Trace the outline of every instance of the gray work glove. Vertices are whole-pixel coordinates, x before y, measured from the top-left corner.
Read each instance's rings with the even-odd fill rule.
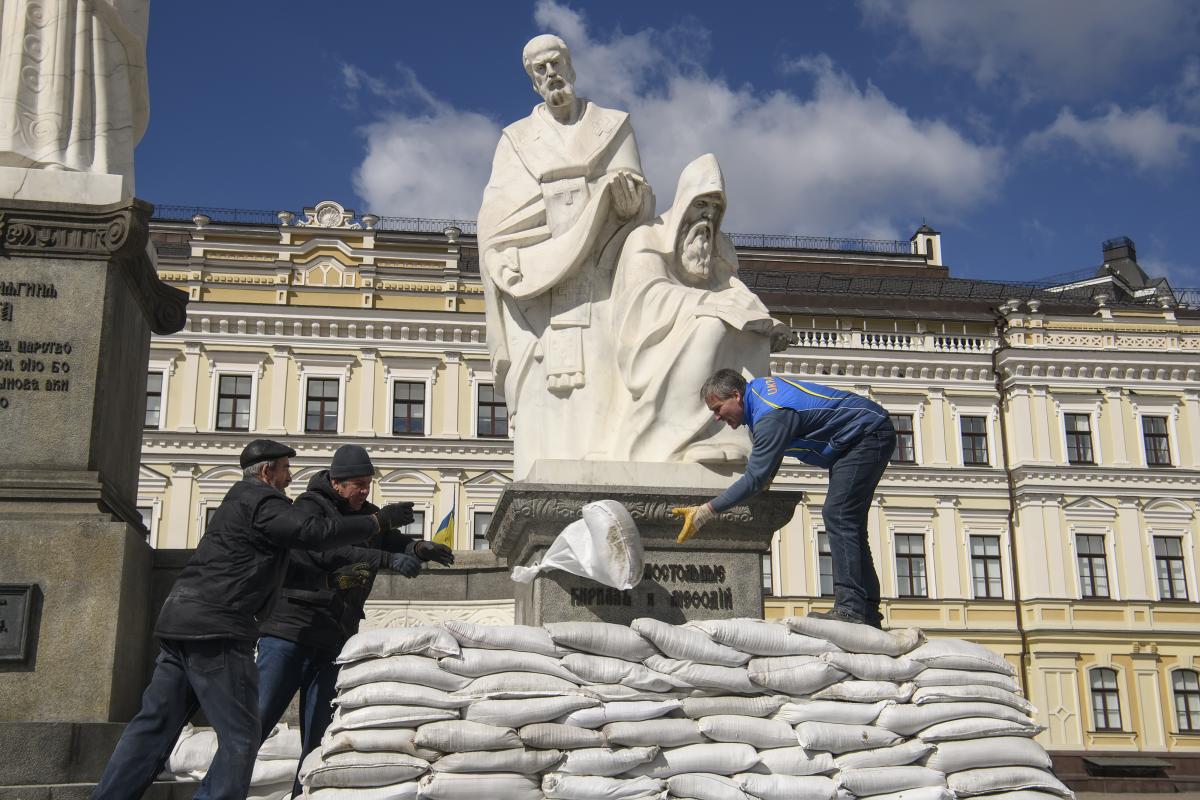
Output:
[[[405,577],[412,578],[418,575],[421,570],[421,561],[414,556],[402,553],[386,554],[386,564],[388,568],[399,573]]]

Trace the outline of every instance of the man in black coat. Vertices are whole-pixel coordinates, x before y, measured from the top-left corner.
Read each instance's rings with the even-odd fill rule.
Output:
[[[404,550],[409,542],[394,530],[412,522],[411,503],[389,504],[373,515],[330,518],[296,507],[282,491],[291,482],[290,461],[295,451],[275,441],[260,439],[249,443],[239,457],[244,477],[230,489],[209,524],[193,556],[177,578],[161,610],[154,631],[162,646],[139,712],[127,726],[92,796],[93,800],[131,800],[141,797],[160,771],[185,723],[201,707],[217,733],[218,749],[209,772],[212,799],[243,800],[246,796],[261,735],[258,707],[258,675],[253,656],[260,621],[267,617],[283,576],[289,549],[325,550],[361,541],[387,550]]]
[[[291,551],[279,598],[267,620],[261,626],[256,663],[259,671],[259,711],[263,740],[268,737],[299,689],[302,760],[319,745],[332,717],[338,666],[334,661],[348,638],[356,633],[378,569],[387,568],[411,578],[419,573],[422,561],[433,560],[446,565],[454,563],[453,551],[443,545],[412,538],[404,553],[390,553],[374,548],[351,545],[323,551]],[[366,449],[356,445],[344,445],[336,451],[329,469],[315,474],[294,505],[310,515],[332,519],[367,516],[379,510],[367,500],[375,471]],[[211,796],[207,777],[195,795],[193,800],[208,800]],[[300,796],[301,788],[297,774],[292,796]]]

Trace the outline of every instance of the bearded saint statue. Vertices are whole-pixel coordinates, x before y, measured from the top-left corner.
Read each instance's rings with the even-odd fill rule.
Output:
[[[723,177],[716,158],[709,153],[693,161],[681,173],[673,205],[667,212],[630,233],[622,250],[613,286],[614,336],[620,383],[613,421],[611,458],[623,461],[733,463],[744,461],[751,446],[745,430],[734,430],[714,420],[699,393],[704,380],[719,368],[738,364],[748,378],[769,375],[769,353],[786,349],[791,329],[771,317],[765,305],[736,276],[738,264],[732,244],[719,228],[727,202]]]

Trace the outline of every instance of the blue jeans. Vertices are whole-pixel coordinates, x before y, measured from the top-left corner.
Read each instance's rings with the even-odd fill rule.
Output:
[[[272,636],[263,636],[258,643],[257,665],[259,677],[258,709],[261,722],[261,741],[265,741],[285,712],[297,691],[301,691],[300,710],[300,726],[302,746],[301,761],[318,746],[332,719],[333,711],[331,703],[336,693],[335,686],[339,669],[334,662],[336,655]],[[208,800],[216,795],[210,793],[209,780],[206,776],[192,800]],[[301,789],[297,772],[292,795],[299,796]]]
[[[253,661],[253,643],[229,639],[187,640],[163,640],[150,685],[145,690],[140,711],[127,725],[93,793],[92,800],[134,800],[141,798],[163,767],[184,725],[200,707],[216,731],[218,748],[209,774],[212,778],[212,797],[221,800],[245,800],[259,743],[260,726],[257,701],[258,673]]]
[[[875,490],[894,451],[896,435],[889,420],[882,427],[864,436],[831,466],[828,491],[822,511],[832,562],[835,607],[873,624],[880,622],[880,586],[873,562],[867,531],[867,519]]]

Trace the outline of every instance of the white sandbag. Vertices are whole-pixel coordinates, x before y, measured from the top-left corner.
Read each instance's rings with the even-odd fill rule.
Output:
[[[482,723],[469,720],[453,720],[422,725],[415,733],[413,740],[415,746],[447,753],[511,749],[523,747],[523,741],[513,728]]]
[[[314,789],[324,788],[375,787],[410,781],[426,773],[430,764],[422,759],[399,753],[373,753],[369,754],[343,753],[325,760],[305,775],[305,785]]]
[[[911,659],[923,664],[927,667],[987,671],[1015,677],[1016,669],[999,654],[982,645],[960,639],[938,638],[928,641],[908,654]]]
[[[946,783],[944,773],[922,766],[889,766],[841,770],[834,778],[837,789],[844,789],[859,797],[900,792],[904,790],[925,787],[944,787]]]
[[[518,625],[485,625],[456,620],[445,620],[442,624],[444,628],[461,647],[519,651],[544,655],[557,658],[566,655],[569,651],[554,644],[546,630],[538,627]],[[460,650],[453,652],[445,655],[456,655]]]
[[[509,773],[470,773],[432,772],[420,780],[417,796],[422,800],[516,800],[543,800],[538,777]]]
[[[471,699],[452,695],[441,690],[426,686],[396,682],[381,682],[364,684],[343,692],[333,699],[332,704],[347,710],[380,705],[405,706],[419,706],[444,709],[459,709],[469,704]]]
[[[595,697],[603,702],[657,701],[667,699],[682,699],[697,691],[692,687],[687,687],[665,692],[660,692],[636,688],[619,684],[589,684],[584,687],[587,694]],[[682,683],[671,677],[670,680]]]
[[[818,655],[826,652],[841,651],[838,646],[823,639],[794,633],[782,624],[750,618],[692,621],[684,625],[703,631],[714,641],[750,655],[763,656]]]
[[[1021,723],[1033,723],[1026,715],[1008,706],[996,703],[970,702],[948,702],[917,706],[909,704],[899,704],[886,707],[879,715],[876,724],[901,734],[908,736],[936,724],[950,720],[972,717],[987,717]]]
[[[666,780],[670,796],[678,798],[689,798],[693,800],[752,800],[737,782],[729,777],[708,773],[685,773],[672,776]]]
[[[701,697],[690,697],[682,700],[682,710],[685,716],[695,719],[706,716],[726,714],[754,717],[772,717],[787,703],[788,697],[784,695],[764,695],[755,697],[729,696]]]
[[[622,746],[627,747],[644,746],[674,747],[700,743],[706,741],[696,720],[675,718],[669,719],[664,718],[639,721],[607,723],[601,730],[609,746]]]
[[[297,774],[302,785],[306,785],[307,775],[314,769],[322,764],[324,760],[321,747],[314,748],[302,761]]]
[[[759,757],[752,746],[740,743],[691,744],[683,747],[662,749],[654,759],[631,769],[626,774],[632,776],[647,776],[664,779],[679,774],[702,771],[715,774],[730,775],[748,771],[759,762]]]
[[[808,617],[787,617],[782,622],[793,632],[826,640],[839,646],[842,650],[852,653],[870,653],[894,656],[901,656],[916,648],[924,639],[923,631],[913,628],[889,631],[882,631],[867,625]]]
[[[351,788],[347,789],[333,788],[314,790],[305,794],[306,800],[417,800],[418,781],[412,781],[399,784],[370,788]]]
[[[632,620],[631,628],[649,640],[668,658],[727,667],[743,667],[751,658],[748,654],[715,642],[704,632],[683,626],[672,625],[650,617],[645,617]]]
[[[759,752],[760,764],[750,768],[749,772],[795,776],[811,776],[834,772],[836,768],[834,757],[828,752],[809,752],[798,746],[763,750]],[[831,782],[828,787],[833,791]]]
[[[431,767],[434,771],[463,773],[468,772],[510,772],[530,775],[543,772],[553,768],[561,759],[562,755],[561,751],[518,748],[514,749],[448,753],[433,763]]]
[[[912,698],[912,703],[916,705],[924,705],[932,703],[974,701],[1000,703],[1011,707],[1031,716],[1036,713],[1036,708],[1025,698],[1011,691],[986,685],[978,684],[974,685],[922,687],[916,690]]]
[[[795,727],[798,743],[807,751],[822,751],[837,754],[859,750],[887,747],[897,743],[901,737],[893,731],[882,727],[819,722],[803,722]]]
[[[849,673],[858,680],[885,681],[899,683],[909,680],[924,670],[924,665],[902,656],[896,657],[874,654],[836,653],[827,653],[820,656],[823,660]]]
[[[1061,795],[1048,792],[1033,790],[1014,790],[975,796],[977,800],[1059,800]]]
[[[414,655],[400,655],[381,658],[372,658],[342,667],[335,686],[339,690],[345,690],[369,683],[395,681],[428,686],[446,691],[453,691],[468,685],[471,679],[445,672],[441,669],[436,658]]]
[[[711,740],[719,742],[743,742],[759,749],[766,749],[793,746],[797,743],[796,735],[791,725],[780,721],[737,715],[713,715],[700,718],[698,724],[700,732]]]
[[[747,793],[758,800],[832,800],[835,791],[833,779],[821,776],[799,776],[780,774],[741,773],[733,777]]]
[[[768,657],[756,658],[750,661],[748,666],[749,678],[756,685],[792,695],[809,695],[847,677],[848,673],[826,662],[821,657],[802,656]]]
[[[294,781],[290,776],[289,779],[272,784],[262,785],[251,785],[246,796],[246,800],[290,800]]]
[[[263,787],[284,782],[293,783],[299,763],[298,759],[269,759],[265,760],[256,760],[253,767],[250,786]]]
[[[935,686],[986,685],[1021,694],[1021,686],[1015,677],[994,672],[978,670],[965,670],[928,667],[913,679],[915,686],[919,688]]]
[[[282,723],[274,726],[271,733],[259,748],[256,758],[260,760],[273,760],[280,759],[298,761],[302,754],[302,743],[299,729]]]
[[[919,740],[909,740],[889,747],[853,752],[836,757],[835,762],[839,770],[844,770],[911,765],[934,750],[933,745]]]
[[[859,800],[956,800],[954,793],[944,786],[930,786],[903,790],[899,792],[874,795],[856,799]],[[842,800],[843,793],[839,792],[838,800]],[[850,793],[845,793],[845,797],[851,797]]]
[[[456,640],[441,627],[433,626],[417,626],[402,628],[383,628],[360,631],[347,641],[337,659],[337,663],[342,664],[355,662],[365,659],[407,654],[421,655],[436,658],[457,654],[460,648]]]
[[[1073,797],[1071,790],[1049,772],[1035,768],[1014,766],[1015,767],[994,767],[970,770],[954,773],[947,776],[947,786],[960,797],[971,797],[992,792],[1018,790],[1032,790],[1045,792],[1063,797]]]
[[[439,749],[430,749],[416,745],[414,741],[417,729],[395,728],[371,729],[342,731],[336,734],[326,736],[319,750],[323,757],[328,757],[344,752],[397,752],[419,757],[429,762],[441,756]],[[440,724],[455,724],[456,722],[446,723],[430,723],[435,725]]]
[[[455,692],[454,696],[461,699],[473,700],[484,699],[514,699],[569,695],[588,695],[588,691],[574,682],[550,675],[528,672],[501,672],[474,679],[468,686]]]
[[[650,669],[639,663],[633,663],[618,658],[601,656],[587,653],[573,653],[562,658],[561,666],[587,684],[620,684],[637,689],[658,692],[666,692],[684,687],[682,683]]]
[[[829,722],[848,724],[872,724],[889,701],[882,701],[875,703],[857,703],[823,700],[805,700],[798,698],[783,705],[771,718],[793,725],[808,721]]]
[[[210,728],[200,728],[187,723],[182,730],[166,763],[165,771],[177,776],[202,777],[209,768],[217,750],[216,732]]]
[[[506,672],[524,672],[550,675],[574,683],[580,682],[574,673],[565,668],[558,659],[540,654],[513,650],[501,650],[464,647],[458,656],[445,657],[438,661],[439,668],[456,676],[475,678]]]
[[[658,652],[656,648],[629,627],[610,623],[577,621],[567,622],[547,623],[544,628],[555,644],[561,647],[639,663]]]
[[[606,703],[573,711],[559,720],[564,724],[585,728],[599,728],[606,724],[616,722],[639,721],[653,719],[667,715],[681,707],[681,700],[673,700],[617,702]]]
[[[647,777],[623,778],[577,775],[556,772],[545,775],[542,780],[542,789],[545,797],[554,800],[640,800],[657,797],[662,794],[665,785],[663,781]]]
[[[476,701],[465,709],[464,718],[468,720],[506,727],[518,728],[534,723],[551,721],[577,710],[599,705],[599,701],[578,695],[560,697],[532,698],[521,700],[484,700]]]
[[[511,578],[518,583],[531,583],[540,571],[559,570],[590,579],[607,586],[622,590],[631,589],[640,582],[644,569],[644,557],[642,539],[632,518],[624,506],[615,500],[605,499],[584,505],[581,512],[582,518],[571,523],[557,536],[539,562],[529,566],[514,567]]]
[[[672,659],[659,655],[655,655],[646,659],[645,665],[651,669],[669,676],[691,687],[747,694],[759,694],[762,690],[752,682],[745,667],[726,667]]]
[[[439,709],[422,706],[371,706],[345,711],[340,708],[335,712],[328,730],[332,736],[343,730],[355,730],[377,728],[414,728],[427,723],[459,718],[459,711],[452,709]]]
[[[908,682],[900,684],[884,681],[845,680],[816,692],[812,696],[814,700],[824,700],[860,703],[875,703],[880,701],[907,702],[914,693],[914,685]]]
[[[989,717],[967,717],[934,724],[920,731],[918,737],[923,741],[936,744],[943,742],[965,740],[987,737],[1010,736],[1032,737],[1043,731],[1044,727],[1029,720],[1016,721],[997,719]]]
[[[606,747],[579,749],[567,752],[563,762],[558,771],[569,774],[602,776],[609,777],[622,774],[636,766],[649,762],[657,756],[660,750],[659,746],[645,746],[641,747],[611,748]]]
[[[606,741],[602,733],[598,731],[560,723],[544,722],[523,726],[517,732],[525,746],[540,749],[573,750],[579,748],[600,748],[606,746]]]
[[[1024,766],[1048,770],[1052,769],[1052,759],[1041,745],[1029,738],[1009,736],[960,741],[948,741],[938,744],[936,750],[925,762],[926,766],[946,773],[959,772],[987,767]]]

